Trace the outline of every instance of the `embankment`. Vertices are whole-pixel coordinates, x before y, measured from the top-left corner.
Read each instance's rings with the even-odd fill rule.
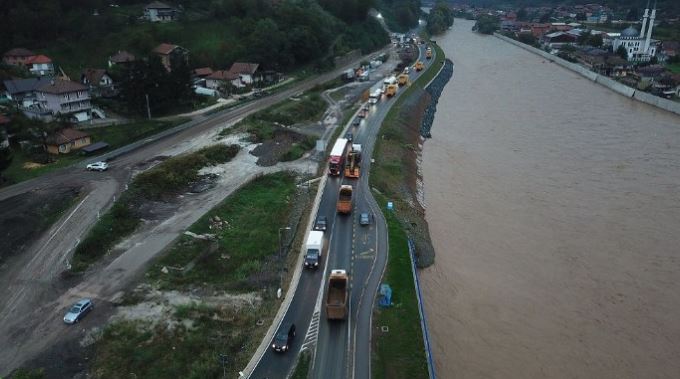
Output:
[[[551,62],[573,71],[593,81],[622,95],[636,100],[665,110],[680,115],[680,103],[671,101],[660,97],[654,96],[648,93],[626,86],[607,77],[597,74],[578,64],[569,62],[563,59],[531,46],[520,42],[499,34],[495,33],[496,37],[540,56]]]

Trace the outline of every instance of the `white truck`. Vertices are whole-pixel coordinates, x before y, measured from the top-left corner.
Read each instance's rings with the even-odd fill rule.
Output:
[[[393,74],[392,76],[386,77],[383,82],[386,86],[388,86],[392,84],[396,84],[397,83],[397,79]]]
[[[305,244],[305,249],[304,268],[318,268],[322,254],[323,246],[323,231],[310,231]]]
[[[377,104],[382,95],[382,91],[381,88],[377,88],[371,92],[369,96],[369,103],[371,104]]]

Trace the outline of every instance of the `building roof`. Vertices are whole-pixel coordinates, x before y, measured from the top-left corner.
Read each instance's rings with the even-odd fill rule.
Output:
[[[0,125],[7,124],[11,121],[10,118],[2,114],[0,114]]]
[[[174,50],[180,46],[166,43],[162,43],[155,48],[151,51],[157,54],[167,55],[171,53]]]
[[[96,151],[109,147],[109,144],[105,142],[101,141],[100,141],[82,148],[81,150],[87,153],[95,152]]]
[[[203,67],[201,68],[197,68],[193,71],[194,75],[201,77],[210,75],[214,72],[213,71],[210,67]]]
[[[157,1],[155,1],[145,6],[145,9],[172,9],[174,8],[164,3]]]
[[[135,56],[130,53],[126,51],[119,51],[115,54],[113,55],[108,59],[113,63],[122,63],[131,62],[135,60]]]
[[[15,79],[2,81],[8,93],[11,95],[19,94],[33,91],[34,90],[43,84],[50,82],[46,79],[36,78],[29,78],[25,79]]]
[[[41,55],[36,55],[29,58],[26,62],[28,64],[42,64],[51,63],[52,61],[50,58],[44,55],[40,54]]]
[[[76,82],[59,79],[54,79],[50,81],[42,81],[45,83],[40,86],[36,89],[42,92],[56,94],[60,94],[72,92],[79,91],[87,90],[88,88],[81,84]]]
[[[220,80],[224,80],[227,81],[236,79],[239,77],[237,73],[232,73],[231,71],[223,70],[218,70],[213,72],[213,73],[206,77],[206,79]]]
[[[254,74],[259,66],[259,64],[255,63],[250,63],[236,62],[234,63],[233,63],[229,71],[235,74],[250,74],[250,75]]]
[[[89,137],[89,134],[79,130],[71,128],[66,128],[58,131],[49,136],[46,140],[47,144],[54,145],[59,145],[71,142],[81,138]]]
[[[86,68],[81,74],[81,83],[85,78],[87,84],[98,85],[103,77],[108,72],[104,69]]]
[[[621,37],[639,37],[640,33],[638,30],[631,26],[627,27],[629,28],[624,29],[621,33]]]
[[[15,48],[6,52],[3,56],[6,57],[28,57],[33,56],[36,54],[31,51],[27,49],[23,48]]]

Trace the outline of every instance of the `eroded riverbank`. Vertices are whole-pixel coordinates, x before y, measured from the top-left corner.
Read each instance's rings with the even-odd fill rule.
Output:
[[[535,378],[639,378],[674,377],[680,370],[680,323],[680,284],[676,281],[680,274],[680,176],[680,117],[625,98],[497,38],[472,34],[472,22],[457,19],[451,32],[437,41],[456,65],[455,74],[441,96],[430,139],[425,145],[422,164],[427,221],[437,257],[434,265],[422,272],[423,287],[439,377],[445,378]]]

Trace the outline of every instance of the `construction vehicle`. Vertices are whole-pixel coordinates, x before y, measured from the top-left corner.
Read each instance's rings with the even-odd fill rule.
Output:
[[[386,91],[386,96],[389,97],[396,95],[398,87],[398,85],[396,84],[391,84],[387,86]]]
[[[344,164],[344,160],[348,143],[348,140],[343,138],[337,138],[336,142],[331,151],[329,159],[329,174],[334,176],[338,176],[342,172]]]
[[[353,200],[352,196],[353,192],[353,187],[350,185],[341,185],[340,187],[337,204],[337,212],[343,214],[347,214],[351,213]]]
[[[424,65],[422,61],[417,61],[415,65],[415,69],[418,71],[422,71],[424,67]]]
[[[347,154],[345,169],[345,177],[350,178],[358,178],[360,175],[361,149],[361,144],[352,144]]]
[[[399,75],[398,80],[398,84],[399,86],[403,86],[408,84],[409,77],[407,74],[403,73]]]
[[[323,246],[323,231],[310,231],[307,240],[305,244],[305,248],[304,267],[309,268],[318,268],[322,254]]]
[[[347,272],[341,269],[335,269],[331,271],[329,278],[326,302],[326,309],[327,319],[332,320],[342,320],[346,319],[348,311],[348,297],[349,278]]]
[[[426,59],[431,59],[432,57],[432,51],[430,47],[428,47],[426,51]]]

